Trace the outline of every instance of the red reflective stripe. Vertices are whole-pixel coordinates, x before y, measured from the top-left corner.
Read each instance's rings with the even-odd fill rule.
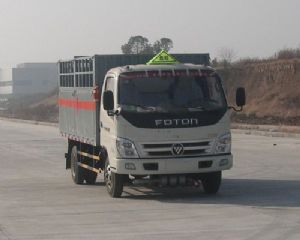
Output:
[[[90,110],[95,110],[96,108],[96,103],[93,101],[78,101],[77,103],[77,107],[76,107],[77,109]]]
[[[63,107],[76,108],[76,101],[72,100],[63,99],[59,99],[59,106]]]
[[[92,101],[80,101],[64,99],[59,99],[59,106],[62,107],[72,108],[80,110],[96,110],[96,102]]]

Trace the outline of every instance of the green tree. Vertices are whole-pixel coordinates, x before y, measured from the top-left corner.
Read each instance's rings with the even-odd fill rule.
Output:
[[[162,50],[164,50],[168,52],[172,47],[173,49],[173,41],[171,39],[167,38],[161,38],[161,39],[154,42],[153,47],[153,52],[156,54],[160,52]]]
[[[121,46],[121,51],[122,49],[123,54],[156,54],[163,50],[169,51],[173,46],[173,42],[171,39],[167,38],[162,38],[159,40],[155,41],[153,45],[151,44],[147,38],[139,35],[137,36],[133,36],[129,38],[128,42]]]
[[[122,52],[125,54],[142,54],[151,53],[153,52],[151,44],[149,44],[149,40],[146,38],[142,36],[134,36],[130,37],[127,43],[121,46]]]

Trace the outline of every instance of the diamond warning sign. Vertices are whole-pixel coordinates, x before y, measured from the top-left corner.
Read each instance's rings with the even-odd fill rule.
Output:
[[[164,50],[162,50],[162,51],[151,59],[147,64],[150,65],[164,65],[168,64],[168,65],[172,64],[176,64],[179,63],[174,57],[169,54]]]

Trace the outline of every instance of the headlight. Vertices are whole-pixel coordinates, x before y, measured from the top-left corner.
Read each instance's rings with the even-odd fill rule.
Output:
[[[127,139],[121,138],[117,138],[116,141],[116,145],[118,152],[120,156],[120,157],[129,158],[137,158],[139,157],[136,150],[135,146],[133,142]]]
[[[215,153],[230,153],[231,151],[231,134],[230,132],[226,132],[218,137],[216,141],[215,148]]]

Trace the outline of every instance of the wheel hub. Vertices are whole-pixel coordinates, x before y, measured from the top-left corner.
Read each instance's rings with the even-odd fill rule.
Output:
[[[111,189],[111,169],[109,164],[108,163],[105,169],[105,180],[108,188]]]

